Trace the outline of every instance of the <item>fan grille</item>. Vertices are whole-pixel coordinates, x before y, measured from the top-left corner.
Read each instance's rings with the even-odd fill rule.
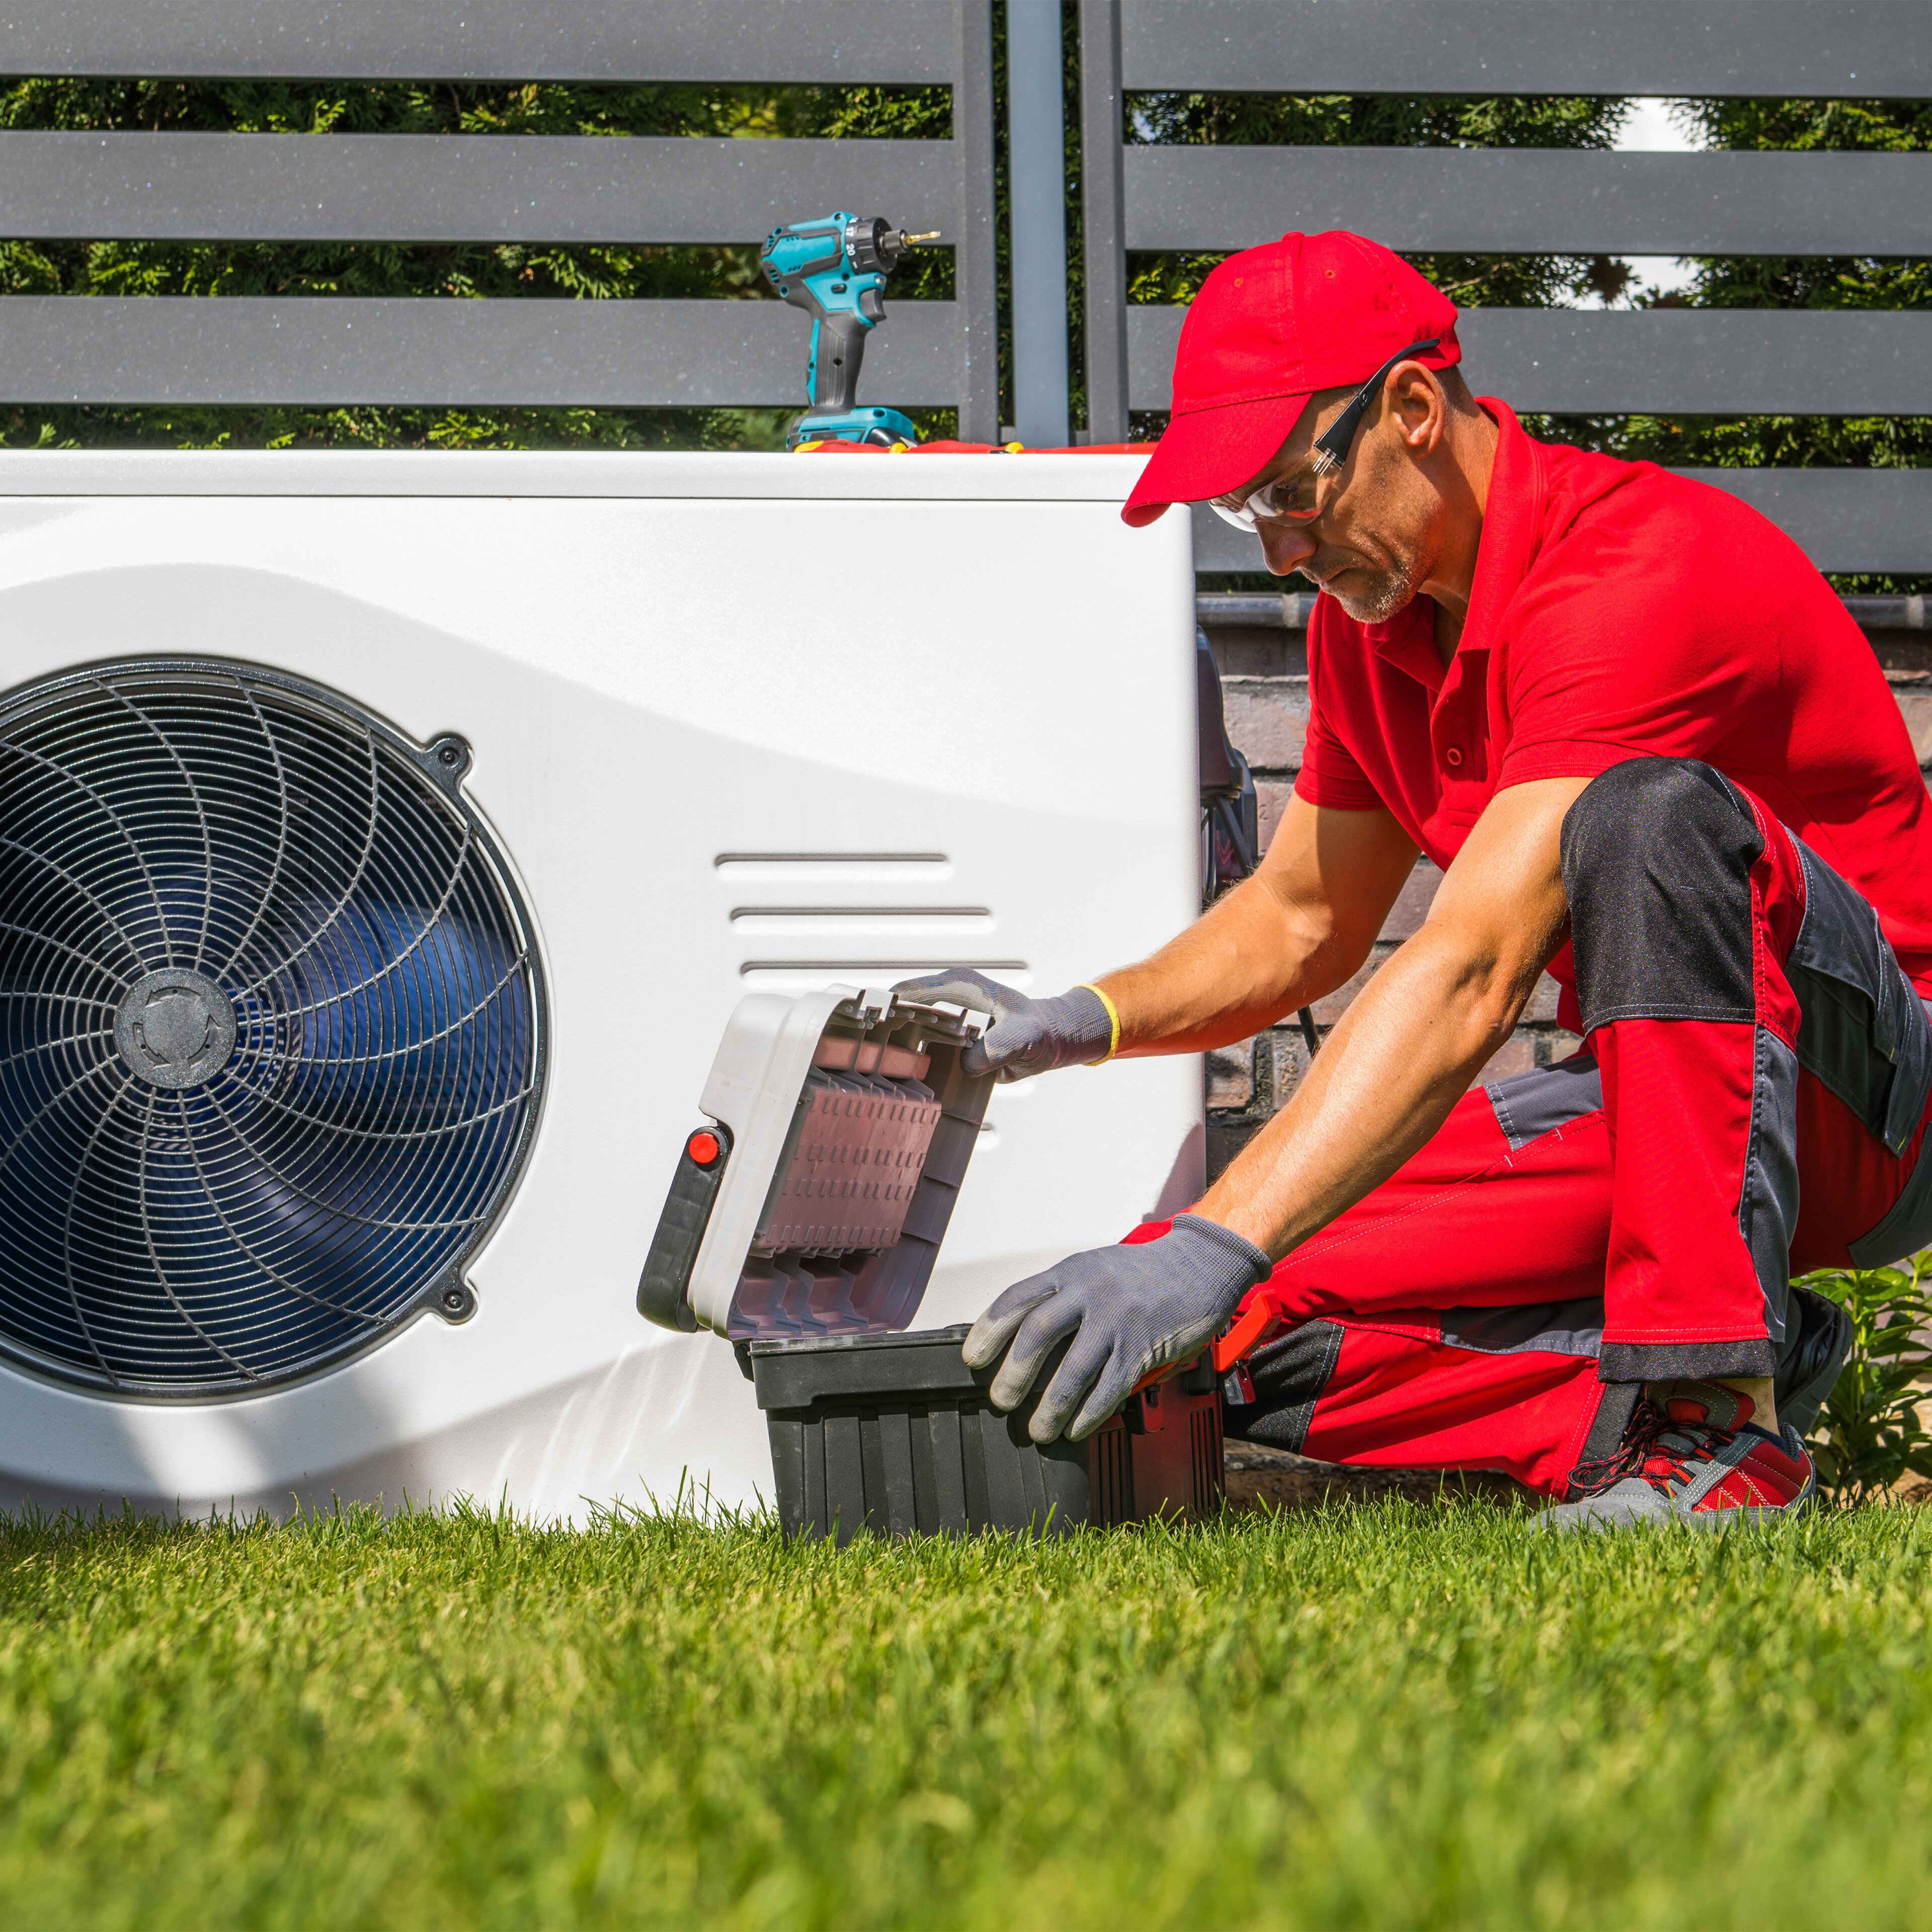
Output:
[[[259,668],[214,662],[149,659],[103,667],[26,688],[0,704],[0,1352],[64,1379],[154,1396],[244,1393],[327,1367],[376,1342],[430,1303],[460,1313],[471,1305],[459,1274],[513,1186],[536,1116],[542,1075],[543,988],[526,918],[503,862],[452,781],[468,758],[458,740],[425,751],[336,695]]]

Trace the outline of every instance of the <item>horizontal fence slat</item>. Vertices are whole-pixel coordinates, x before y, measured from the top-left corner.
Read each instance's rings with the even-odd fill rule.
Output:
[[[357,80],[400,79],[932,83],[950,81],[956,67],[952,0],[14,0],[0,22],[0,72],[14,74]]]
[[[1142,251],[1236,249],[1271,240],[1286,232],[1348,228],[1398,249],[1464,252],[1689,255],[1932,255],[1932,154],[1666,154],[1511,149],[1133,146],[1124,152],[1127,248]]]
[[[804,316],[776,302],[14,297],[0,298],[0,401],[20,404],[394,404],[619,407],[804,404],[808,327]],[[862,403],[913,406],[955,404],[962,387],[965,316],[956,303],[904,303],[888,308],[889,320],[868,340],[860,388]]]
[[[1195,600],[1196,622],[1204,628],[1255,628],[1297,631],[1306,629],[1319,599],[1307,589],[1280,591],[1198,592]],[[1872,633],[1928,629],[1927,599],[1922,596],[1902,596],[1847,594],[1841,600],[1849,615],[1862,629]]]
[[[1752,415],[1932,414],[1932,313],[1672,309],[1629,311],[1489,308],[1463,310],[1458,324],[1466,378],[1479,392],[1497,394],[1520,410],[1556,412]],[[1136,305],[1129,310],[1130,393],[1136,409],[1164,409],[1170,406],[1172,364],[1184,309]]]
[[[1820,569],[1832,572],[1920,573],[1932,570],[1932,470],[1699,470],[1682,472],[1742,498],[1779,524],[1802,547]],[[1202,572],[1264,571],[1258,541],[1197,506],[1192,510],[1196,568]],[[1306,589],[1305,579],[1285,580],[1289,588]]]
[[[1126,88],[1304,93],[1471,94],[1924,97],[1932,94],[1932,40],[1921,0],[1123,0],[1122,58]]]
[[[952,236],[958,226],[958,153],[953,142],[455,136],[326,136],[0,132],[0,236],[164,240],[673,243],[758,242],[779,223],[840,208],[886,214],[896,224]]]

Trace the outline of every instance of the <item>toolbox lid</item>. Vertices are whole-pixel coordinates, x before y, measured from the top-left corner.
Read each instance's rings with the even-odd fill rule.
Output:
[[[766,1339],[752,1341],[748,1351],[759,1406],[766,1409],[803,1408],[823,1400],[877,1399],[883,1394],[914,1398],[922,1396],[958,1398],[981,1394],[991,1382],[993,1370],[977,1373],[966,1367],[962,1351],[969,1326],[963,1324],[914,1333],[858,1334],[809,1339]]]
[[[906,1329],[917,1312],[977,1137],[994,1076],[966,1076],[961,1060],[986,1023],[981,1016],[907,1000],[890,989],[832,986],[796,997],[754,993],[741,1000],[727,1027],[698,1103],[718,1126],[688,1136],[638,1288],[639,1311],[668,1326],[709,1328],[735,1340],[871,1336]]]

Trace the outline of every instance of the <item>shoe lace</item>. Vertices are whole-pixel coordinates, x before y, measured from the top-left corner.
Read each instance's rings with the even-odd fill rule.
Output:
[[[1639,1476],[1673,1493],[1691,1480],[1692,1464],[1708,1462],[1735,1439],[1735,1434],[1708,1423],[1678,1422],[1647,1397],[1640,1400],[1618,1447],[1610,1456],[1579,1464],[1571,1478],[1571,1493],[1586,1496],[1597,1493],[1627,1476]]]

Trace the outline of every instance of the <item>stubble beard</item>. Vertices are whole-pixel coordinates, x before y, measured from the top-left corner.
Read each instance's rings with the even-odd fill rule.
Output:
[[[1415,556],[1390,548],[1385,566],[1378,568],[1362,559],[1343,567],[1358,580],[1346,592],[1332,582],[1323,585],[1352,620],[1362,625],[1378,625],[1387,622],[1408,604],[1415,596],[1418,562]]]

